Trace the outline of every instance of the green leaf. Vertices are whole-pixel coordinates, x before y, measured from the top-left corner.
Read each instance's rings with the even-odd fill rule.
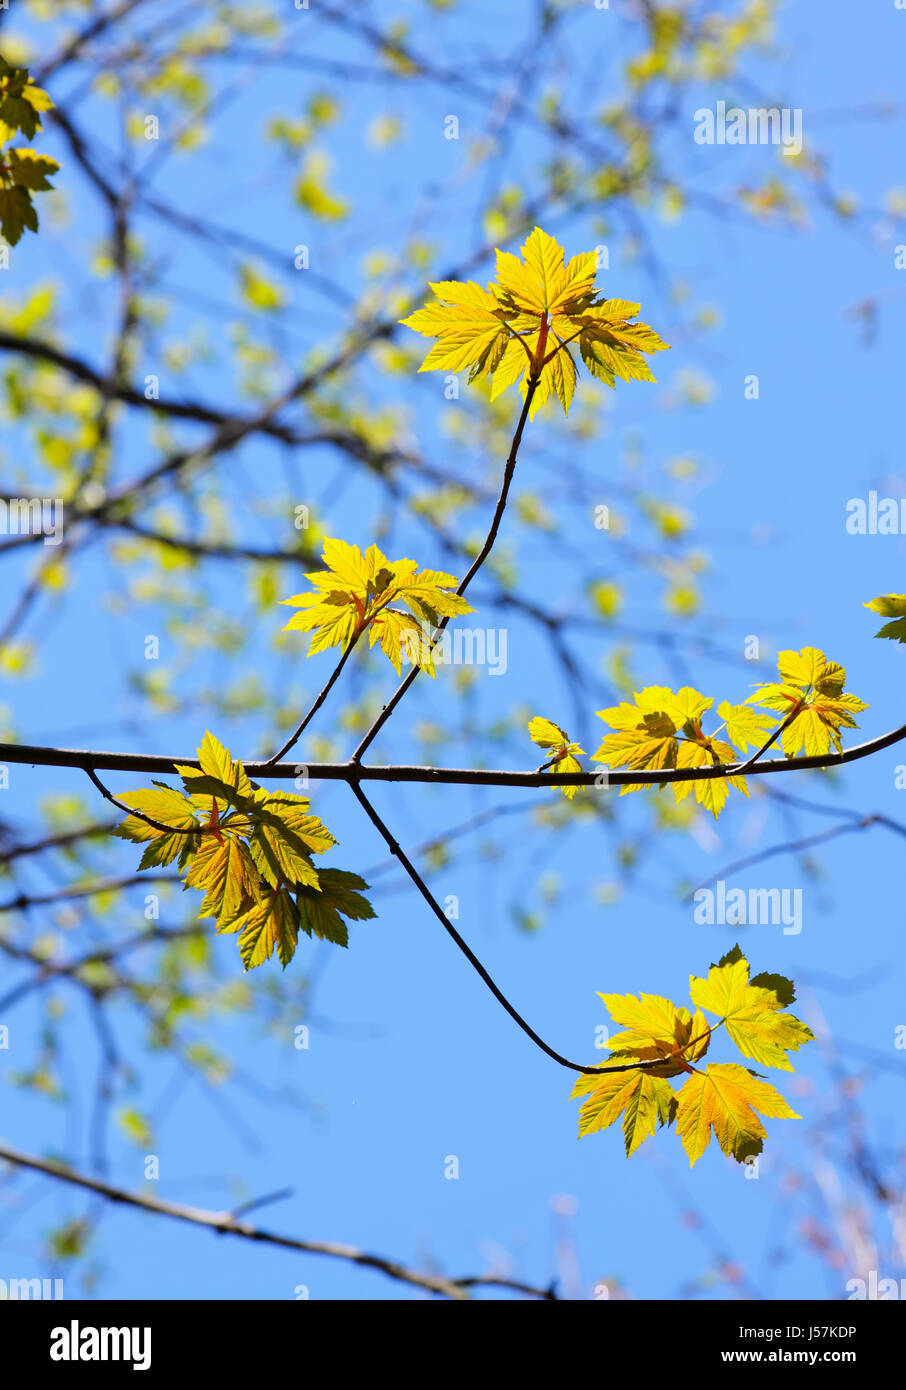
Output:
[[[896,594],[890,594],[877,597],[862,605],[884,617],[892,617],[896,620],[886,624],[874,635],[878,638],[885,638],[906,644],[906,595]]]
[[[3,157],[9,169],[11,180],[14,184],[33,191],[49,190],[53,187],[47,179],[59,170],[59,163],[49,156],[38,154],[34,150],[17,148],[6,151]]]
[[[38,219],[29,194],[24,188],[14,186],[0,189],[0,232],[10,246],[17,244],[26,228],[36,232],[38,228]]]
[[[300,925],[306,933],[345,947],[348,943],[347,927],[340,914],[352,920],[372,919],[376,915],[370,903],[359,890],[367,890],[368,884],[356,874],[336,869],[319,870],[320,893],[307,888],[300,889],[296,899],[300,915]]]

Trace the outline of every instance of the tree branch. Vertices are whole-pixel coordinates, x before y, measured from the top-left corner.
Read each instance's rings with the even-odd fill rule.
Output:
[[[418,1272],[396,1261],[340,1243],[313,1241],[280,1235],[239,1220],[229,1211],[220,1212],[173,1203],[144,1193],[133,1193],[102,1180],[79,1173],[61,1164],[21,1152],[0,1142],[0,1157],[16,1167],[37,1172],[100,1196],[110,1201],[212,1230],[219,1233],[302,1252],[326,1255],[375,1269],[393,1279],[457,1301],[468,1300],[467,1288],[485,1284],[510,1288],[541,1299],[556,1299],[553,1288],[541,1289],[491,1276],[452,1280]]]
[[[801,700],[794,707],[776,727],[766,742],[747,759],[742,764],[739,769],[739,775],[743,775],[749,772],[760,760],[765,752],[769,750],[798,715],[802,708]]]
[[[903,827],[878,813],[870,813],[857,820],[848,819],[826,830],[769,847],[733,862],[715,873],[698,885],[685,900],[690,903],[695,900],[695,893],[712,885],[732,874],[783,854],[797,854],[846,834],[860,832],[879,824],[901,835],[906,834]]]
[[[108,835],[118,822],[110,821],[93,823],[80,828],[51,834],[39,840],[14,845],[0,852],[0,864],[6,864],[21,857],[33,855],[60,848],[67,848],[83,839],[97,838]]]
[[[177,885],[180,881],[178,876],[172,874],[144,872],[140,874],[101,879],[87,884],[79,884],[61,887],[45,893],[31,895],[21,892],[12,898],[0,903],[0,914],[13,911],[20,911],[35,907],[117,891],[129,887],[147,885],[154,882],[163,882]]]
[[[351,762],[327,763],[270,763],[255,759],[241,759],[250,778],[290,780],[299,776],[302,767],[311,781],[338,781],[354,784],[367,781],[518,788],[549,788],[558,786],[601,787],[628,785],[656,785],[740,775],[742,764],[721,764],[699,767],[569,773],[437,767],[418,765],[365,765]],[[177,763],[199,767],[197,756],[167,756],[64,748],[16,743],[0,743],[0,763],[131,772],[148,776],[156,773],[173,774]],[[832,768],[862,759],[906,739],[906,723],[881,736],[837,753],[767,760],[750,767],[747,776]]]

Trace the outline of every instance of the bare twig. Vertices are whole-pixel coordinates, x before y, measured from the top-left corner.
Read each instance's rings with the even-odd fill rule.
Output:
[[[501,487],[491,524],[482,547],[456,591],[457,595],[463,596],[492,549],[505,511],[510,487],[515,469],[520,444],[538,383],[537,377],[532,375],[529,380],[523,405],[512,440],[505,466]],[[414,663],[412,668],[366,733],[353,753],[351,761],[357,764],[417,677],[422,667]],[[449,616],[442,616],[431,640],[432,649],[450,621]]]
[[[895,824],[891,825],[884,817],[870,813],[859,820],[849,819],[836,826],[809,836],[771,846],[728,865],[705,880],[694,891],[708,887],[731,874],[782,854],[797,854],[846,834],[862,831],[880,823],[902,834],[903,830]],[[686,900],[691,902],[694,898],[694,893]]]
[[[552,1048],[536,1033],[505,996],[487,970],[452,924],[411,861],[393,837],[386,825],[366,797],[357,783],[352,783],[352,789],[369,818],[384,840],[390,851],[403,867],[414,885],[442,926],[498,1001],[526,1035],[545,1053],[560,1065],[575,1072],[595,1075],[603,1069],[601,1065],[588,1066],[572,1062]],[[663,1065],[666,1059],[662,1057],[611,1066],[605,1065],[605,1070],[617,1072],[635,1071]],[[677,1051],[677,1055],[701,1039],[691,1040]]]
[[[296,743],[324,702],[338,678],[364,630],[360,629],[353,637],[347,646],[327,682],[289,739],[271,758],[266,761],[265,766],[269,766],[278,762]]]
[[[175,827],[156,820],[118,800],[105,786],[97,776],[93,768],[87,766],[84,770],[89,778],[105,799],[128,816],[134,817],[165,834],[200,835],[207,833],[217,833],[216,827],[208,826],[196,826],[189,828]]]
[[[768,751],[801,711],[801,703],[797,703],[794,707],[776,727],[767,741],[757,750],[739,767],[737,775],[743,775],[759,762],[763,754]]]

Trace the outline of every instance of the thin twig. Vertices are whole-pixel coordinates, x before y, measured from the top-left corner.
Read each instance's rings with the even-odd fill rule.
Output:
[[[492,549],[505,511],[510,487],[515,469],[519,447],[538,383],[537,377],[530,376],[523,405],[511,443],[510,450],[506,462],[500,491],[491,524],[483,545],[456,591],[458,596],[463,596]],[[366,733],[352,755],[351,761],[356,765],[420,673],[421,667],[414,663],[412,668]],[[431,650],[450,621],[450,615],[445,615],[441,619],[432,637]]]
[[[766,848],[726,866],[698,885],[685,901],[694,902],[694,894],[701,889],[707,888],[729,875],[785,853],[796,854],[846,834],[864,830],[878,824],[887,824],[882,816],[870,814],[858,821],[847,820],[826,830],[794,841],[790,841]],[[902,834],[902,828],[894,824],[891,828]]]
[[[332,674],[308,711],[287,742],[265,762],[264,767],[278,762],[296,743],[324,702],[338,678],[364,630],[363,628],[357,631],[343,653]]]
[[[116,825],[117,821],[95,822],[80,828],[51,834],[39,840],[14,845],[0,852],[0,864],[5,864],[22,857],[34,855],[61,848],[66,848],[82,840],[109,835]]]
[[[168,834],[199,835],[207,833],[216,833],[216,827],[202,826],[187,828],[176,827],[156,820],[118,800],[105,786],[97,776],[93,768],[87,767],[83,770],[105,799],[127,815],[138,819],[159,831]]]
[[[784,731],[801,712],[802,705],[799,701],[779,725],[775,728],[769,739],[744,763],[740,767],[736,775],[742,775],[751,769],[761,758],[764,753],[769,750]]]
[[[156,881],[177,885],[180,881],[176,875],[143,872],[135,875],[101,879],[87,884],[65,886],[45,893],[30,895],[21,892],[15,897],[0,903],[0,914],[12,911],[19,911],[67,900],[99,895],[129,887],[146,885]]]
[[[384,840],[393,855],[403,867],[414,885],[453,941],[466,957],[491,992],[524,1033],[546,1054],[563,1067],[583,1074],[595,1074],[601,1071],[601,1065],[590,1066],[574,1063],[563,1056],[550,1046],[536,1033],[505,996],[484,966],[451,923],[414,865],[393,837],[388,828],[364,794],[358,784],[353,782],[352,789],[369,818]],[[665,1058],[650,1059],[606,1068],[613,1071],[631,1071],[664,1065]]]

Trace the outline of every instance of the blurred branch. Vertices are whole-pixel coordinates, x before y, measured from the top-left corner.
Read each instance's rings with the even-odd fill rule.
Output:
[[[25,910],[33,907],[116,891],[128,887],[157,882],[179,883],[179,879],[174,875],[156,873],[144,874],[102,879],[92,883],[65,886],[47,893],[31,895],[21,892],[16,897],[0,903],[0,914],[12,911]]]
[[[7,849],[0,851],[0,865],[21,857],[42,853],[48,850],[66,848],[84,839],[106,836],[115,827],[117,821],[108,821],[91,824],[77,829],[51,834],[39,840],[27,843],[14,845]]]
[[[240,1220],[228,1211],[220,1212],[169,1202],[145,1193],[133,1193],[102,1180],[85,1175],[61,1164],[24,1153],[0,1142],[0,1158],[16,1167],[36,1172],[100,1196],[110,1201],[212,1230],[218,1233],[301,1252],[325,1255],[375,1269],[393,1279],[457,1301],[468,1300],[467,1288],[485,1285],[510,1288],[541,1299],[557,1299],[553,1288],[541,1289],[491,1276],[483,1277],[472,1276],[458,1280],[423,1274],[398,1262],[345,1244],[304,1240],[267,1231]]]

